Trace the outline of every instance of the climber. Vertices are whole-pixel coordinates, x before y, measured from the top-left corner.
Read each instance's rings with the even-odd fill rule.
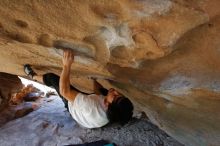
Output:
[[[29,64],[24,65],[24,70],[26,74],[34,80],[45,84],[45,85],[53,87],[57,92],[62,99],[66,108],[74,119],[82,126],[88,128],[96,128],[101,127],[109,123],[118,123],[122,125],[126,124],[132,117],[133,111],[133,106],[130,100],[122,95],[116,90],[112,88],[108,90],[104,88],[94,79],[94,94],[87,94],[82,92],[70,85],[70,74],[71,66],[74,61],[74,53],[70,50],[64,50],[63,57],[63,67],[62,72],[60,77],[53,73],[47,73],[43,75],[37,75],[33,70]]]

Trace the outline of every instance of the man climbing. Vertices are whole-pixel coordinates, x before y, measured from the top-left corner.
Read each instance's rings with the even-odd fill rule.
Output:
[[[70,74],[71,66],[74,60],[74,56],[71,50],[64,50],[63,57],[63,69],[60,77],[52,73],[48,73],[43,75],[37,75],[33,70],[29,64],[24,65],[24,70],[26,74],[34,80],[45,84],[45,85],[53,87],[57,92],[62,99],[66,108],[70,113],[73,118],[82,126],[88,128],[96,128],[101,127],[105,125],[110,122],[111,123],[119,123],[122,125],[126,124],[132,117],[133,111],[133,106],[130,100],[124,96],[114,89],[112,88],[108,90],[104,88],[94,80],[95,85],[94,94],[87,94],[80,91],[70,85]]]

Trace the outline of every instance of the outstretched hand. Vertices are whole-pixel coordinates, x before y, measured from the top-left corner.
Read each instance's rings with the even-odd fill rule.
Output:
[[[74,55],[72,51],[67,49],[66,48],[63,52],[63,67],[60,78],[59,83],[59,90],[61,95],[67,100],[72,102],[74,101],[76,96],[79,92],[74,89],[71,89],[70,86],[70,80],[71,64],[72,64],[74,59]]]
[[[73,51],[72,51],[68,49],[67,49],[63,51],[63,57],[62,62],[63,60],[63,66],[71,66],[72,62],[73,64],[74,59],[74,55]]]

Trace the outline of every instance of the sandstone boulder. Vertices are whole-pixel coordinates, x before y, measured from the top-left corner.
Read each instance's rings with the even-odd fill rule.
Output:
[[[24,76],[23,69],[23,64],[30,63],[38,74],[49,72],[60,74],[62,67],[62,51],[60,48],[70,48],[76,52],[75,62],[72,66],[71,77],[72,84],[83,91],[91,92],[92,86],[92,81],[87,77],[96,77],[107,88],[114,87],[130,98],[135,103],[136,107],[145,111],[151,121],[156,124],[162,129],[182,143],[186,145],[201,146],[216,146],[220,145],[220,112],[220,42],[220,0],[194,0],[190,1],[186,0],[110,0],[103,0],[65,1],[59,0],[37,1],[25,0],[21,1],[13,0],[2,0],[0,4],[0,71],[12,74]]]
[[[0,110],[6,106],[7,106],[13,94],[14,93],[15,93],[22,89],[23,86],[20,79],[19,80],[18,76],[5,73],[2,73],[1,71],[0,76]]]

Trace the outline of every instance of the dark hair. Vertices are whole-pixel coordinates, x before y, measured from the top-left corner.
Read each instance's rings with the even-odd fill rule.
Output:
[[[133,113],[133,105],[129,99],[125,97],[119,97],[117,100],[112,102],[108,107],[107,112],[107,116],[111,124],[112,123],[118,123],[122,125],[126,124],[132,117]]]

